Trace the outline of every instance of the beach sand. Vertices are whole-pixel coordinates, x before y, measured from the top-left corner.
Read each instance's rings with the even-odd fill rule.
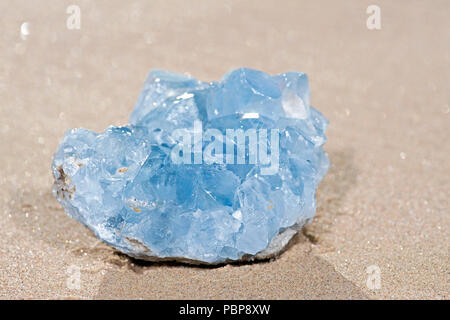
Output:
[[[317,298],[340,299],[449,299],[449,292],[450,104],[450,2],[445,0],[423,1],[324,1],[133,1],[39,1],[39,5],[24,0],[0,1],[0,200],[0,297],[8,299],[48,298],[53,299],[129,298],[136,299],[242,299],[304,299]],[[66,130],[79,126],[102,132],[108,125],[125,125],[149,70],[156,68],[186,73],[203,80],[218,80],[228,71],[243,65],[275,74],[290,71],[303,71],[309,75],[313,103],[330,121],[326,148],[332,164],[317,193],[318,212],[314,222],[301,232],[279,258],[267,262],[206,268],[172,264],[143,263],[124,256],[102,243],[80,224],[68,217],[51,193],[52,177],[50,169],[51,158]],[[74,2],[81,7],[81,29],[68,30],[66,8]],[[376,3],[381,9],[381,30],[368,30],[366,7]],[[19,34],[23,22],[29,22],[28,34]]]

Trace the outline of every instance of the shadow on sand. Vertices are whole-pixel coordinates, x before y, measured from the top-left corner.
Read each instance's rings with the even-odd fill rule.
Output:
[[[337,273],[329,263],[303,249],[312,243],[320,247],[325,234],[333,231],[333,222],[336,216],[341,215],[342,201],[356,180],[357,172],[353,162],[353,150],[329,152],[331,165],[330,170],[320,185],[317,194],[317,214],[314,220],[292,239],[279,258],[212,266],[198,265],[192,266],[176,262],[148,262],[131,258],[102,243],[85,227],[65,215],[64,211],[49,191],[19,192],[13,195],[11,203],[12,218],[17,226],[35,238],[77,255],[86,254],[102,260],[110,265],[99,288],[97,298],[119,298],[124,294],[130,297],[142,298],[245,298],[272,297],[271,285],[291,287],[293,283],[308,284],[309,291],[298,290],[297,298],[317,298],[350,297],[367,298],[360,289]],[[188,291],[179,291],[177,282],[188,279]],[[209,284],[207,290],[201,290],[205,284]],[[215,296],[204,292],[217,292]],[[167,281],[171,273],[173,281]],[[211,286],[217,286],[217,290],[211,290]],[[160,272],[165,273],[160,277],[156,277]],[[155,285],[161,288],[155,292]],[[283,298],[279,295],[272,298]],[[271,278],[270,285],[266,283]],[[274,271],[277,275],[274,280]]]

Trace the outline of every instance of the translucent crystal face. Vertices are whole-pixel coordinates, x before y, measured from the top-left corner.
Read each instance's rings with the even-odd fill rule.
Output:
[[[111,127],[99,134],[83,129],[70,130],[65,135],[53,159],[54,193],[69,214],[86,225],[101,239],[127,254],[141,258],[193,260],[208,263],[217,263],[239,259],[264,251],[278,234],[289,227],[301,225],[315,214],[315,189],[330,165],[323,149],[327,120],[316,110],[309,105],[309,89],[306,74],[293,72],[272,76],[252,69],[237,69],[227,74],[221,82],[204,83],[186,76],[158,70],[151,71],[130,118],[130,124],[123,127]]]

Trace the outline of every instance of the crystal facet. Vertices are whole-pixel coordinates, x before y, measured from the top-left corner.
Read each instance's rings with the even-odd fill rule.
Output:
[[[221,82],[201,82],[188,76],[157,70],[150,71],[127,127],[110,127],[100,134],[84,129],[73,129],[66,133],[53,159],[54,193],[69,215],[86,225],[102,240],[130,256],[150,260],[175,260],[194,263],[219,263],[240,260],[269,257],[279,252],[298,229],[315,215],[315,189],[329,167],[327,155],[323,150],[327,120],[309,104],[309,89],[307,76],[303,73],[293,72],[272,76],[259,71],[242,68],[228,73]],[[244,133],[244,144],[239,144],[239,137],[228,135],[230,128],[235,134]],[[264,162],[264,154],[271,159],[272,170],[268,170],[268,161]],[[251,144],[257,142],[256,153],[252,153]],[[175,161],[174,154],[185,160],[181,163]],[[185,135],[176,134],[182,128]]]

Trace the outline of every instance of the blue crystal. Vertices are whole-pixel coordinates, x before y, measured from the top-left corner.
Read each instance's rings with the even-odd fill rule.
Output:
[[[304,73],[293,72],[272,76],[260,71],[242,68],[229,73],[219,82],[201,82],[188,76],[157,70],[150,71],[127,127],[110,127],[100,134],[84,129],[73,129],[66,133],[53,159],[54,193],[69,215],[86,225],[102,240],[130,256],[150,260],[173,260],[202,263],[218,263],[271,256],[279,251],[296,231],[315,215],[315,190],[328,169],[329,161],[322,147],[326,140],[325,133],[328,122],[319,111],[310,106],[308,79]],[[244,144],[239,144],[239,138],[227,134],[231,128],[236,135],[239,129],[245,133]],[[173,134],[181,129],[186,131],[186,136]],[[271,163],[262,161],[265,154]],[[256,150],[250,149],[257,142]],[[181,164],[175,159],[184,159]]]

